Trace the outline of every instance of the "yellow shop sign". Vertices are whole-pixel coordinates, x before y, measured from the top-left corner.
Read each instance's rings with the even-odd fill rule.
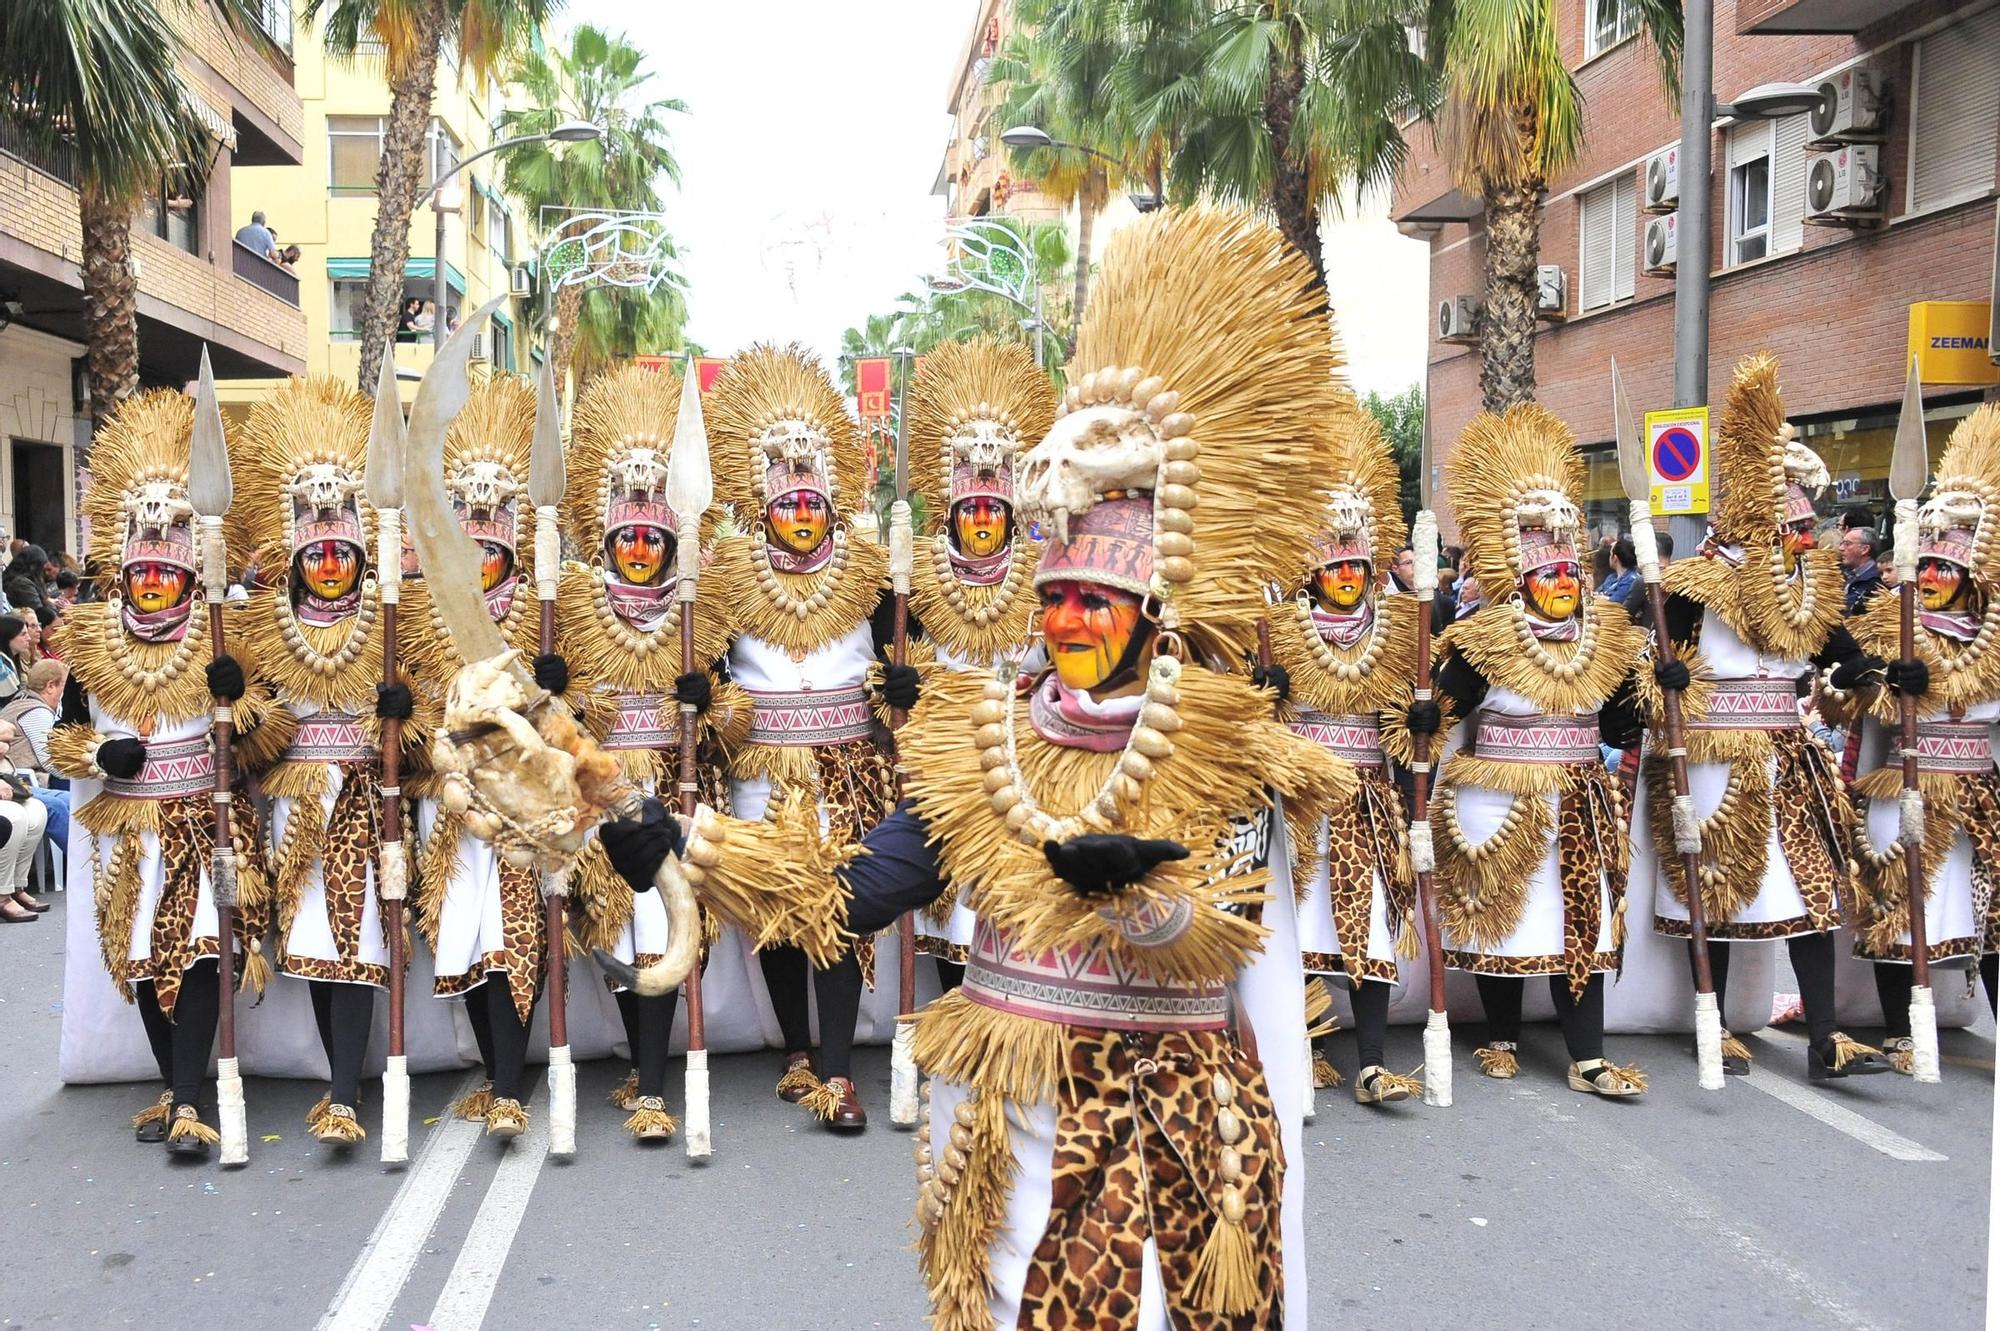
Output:
[[[1917,357],[1921,382],[1926,384],[1957,385],[1984,385],[2000,383],[2000,365],[1993,360],[1991,304],[1987,302],[1961,301],[1914,302],[1909,308],[1908,356]]]

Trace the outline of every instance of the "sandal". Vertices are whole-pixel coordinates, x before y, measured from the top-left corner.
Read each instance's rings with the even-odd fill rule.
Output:
[[[1572,1090],[1613,1098],[1627,1098],[1643,1094],[1647,1089],[1647,1079],[1636,1066],[1618,1066],[1602,1058],[1569,1064],[1568,1083]]]
[[[132,1124],[135,1130],[135,1140],[143,1144],[158,1144],[165,1140],[173,1103],[171,1091],[162,1091],[156,1102],[132,1116]]]
[[[1512,1079],[1518,1075],[1517,1043],[1509,1041],[1495,1041],[1474,1050],[1475,1057],[1483,1074],[1494,1079]]]
[[[1721,1032],[1721,1051],[1723,1070],[1726,1075],[1747,1076],[1750,1070],[1752,1056],[1750,1049],[1736,1036],[1726,1029]]]
[[[208,1157],[211,1147],[219,1143],[219,1135],[216,1130],[201,1121],[195,1106],[188,1104],[175,1105],[166,1137],[166,1149],[176,1156],[204,1159]]]
[[[1808,1081],[1815,1082],[1858,1075],[1870,1075],[1892,1071],[1892,1063],[1884,1058],[1882,1051],[1854,1040],[1843,1032],[1835,1031],[1828,1039],[1825,1046],[1808,1045]]]
[[[1358,1072],[1354,1093],[1355,1101],[1360,1104],[1381,1104],[1406,1099],[1423,1093],[1423,1083],[1416,1078],[1394,1074],[1381,1065],[1372,1065]]]
[[[1892,1070],[1906,1076],[1914,1076],[1914,1043],[1910,1036],[1886,1037],[1882,1047],[1883,1054]]]
[[[631,1115],[623,1126],[640,1142],[659,1142],[669,1140],[679,1128],[679,1121],[667,1112],[663,1096],[634,1096]]]

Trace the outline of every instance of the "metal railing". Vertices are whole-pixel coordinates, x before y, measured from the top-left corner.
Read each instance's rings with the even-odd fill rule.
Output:
[[[293,54],[294,24],[291,0],[259,0],[259,26],[278,48],[288,56]]]
[[[298,307],[300,283],[297,275],[259,255],[240,243],[232,240],[232,266],[235,276],[246,281],[294,307]]]
[[[73,187],[77,186],[79,178],[74,151],[71,147],[58,141],[54,141],[13,117],[0,114],[0,152],[13,157]]]

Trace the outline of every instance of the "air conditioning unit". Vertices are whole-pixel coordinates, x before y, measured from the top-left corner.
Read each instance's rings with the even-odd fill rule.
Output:
[[[1860,220],[1879,219],[1883,214],[1883,198],[1886,184],[1879,171],[1879,148],[1875,145],[1851,144],[1809,159],[1806,183],[1806,221],[1838,225]]]
[[[534,293],[534,273],[527,265],[519,265],[511,271],[510,294],[517,297],[528,297]]]
[[[1567,283],[1566,272],[1561,266],[1544,264],[1537,267],[1537,316],[1542,319],[1557,320],[1565,318],[1567,314]]]
[[[1668,213],[1677,210],[1679,194],[1678,161],[1678,144],[1658,152],[1648,159],[1645,172],[1644,210],[1651,213]]]
[[[1438,306],[1437,333],[1439,340],[1448,342],[1469,343],[1477,340],[1481,308],[1479,302],[1469,296],[1461,295],[1442,300]]]
[[[470,359],[477,361],[483,361],[489,359],[489,335],[487,331],[481,330],[473,334],[470,353]]]
[[[1887,108],[1882,84],[1874,74],[1862,69],[1849,69],[1818,84],[1818,102],[1809,113],[1809,139],[1814,146],[1878,140],[1883,137]]]
[[[1648,221],[1645,234],[1644,269],[1648,274],[1667,275],[1675,271],[1677,263],[1677,213],[1671,213]]]

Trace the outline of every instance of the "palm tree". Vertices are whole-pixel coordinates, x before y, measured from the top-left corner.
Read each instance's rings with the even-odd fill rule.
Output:
[[[582,118],[604,127],[604,136],[595,142],[567,145],[559,155],[548,141],[524,144],[501,153],[503,187],[537,215],[542,206],[651,211],[660,207],[659,183],[662,177],[678,186],[681,172],[670,146],[666,116],[687,111],[684,103],[674,99],[643,100],[642,90],[652,79],[643,52],[624,37],[584,24],[572,32],[568,51],[531,52],[512,73],[532,109],[504,111],[499,130],[508,137],[545,134],[565,119]],[[599,289],[586,307],[584,286],[571,285],[560,288],[550,349],[559,379],[569,371],[572,351],[580,339],[591,347],[590,369],[600,368],[613,355],[660,349],[677,340],[685,309],[676,321],[672,301],[646,301],[644,311],[618,309],[630,296],[616,289]],[[660,346],[626,346],[619,331],[636,336],[643,331],[664,339]]]
[[[1535,319],[1541,200],[1549,179],[1575,162],[1582,134],[1580,94],[1562,57],[1554,5],[1548,0],[1336,0],[1324,49],[1337,103],[1330,116],[1343,149],[1345,175],[1367,184],[1393,180],[1408,151],[1399,122],[1413,113],[1433,126],[1460,187],[1482,198],[1485,229],[1481,389],[1484,408],[1494,411],[1534,398]],[[1656,51],[1666,95],[1676,97],[1684,22],[1678,0],[1630,0]]]
[[[392,96],[376,183],[377,215],[370,246],[370,272],[362,310],[359,384],[372,397],[402,297],[411,221],[425,188],[426,143],[440,54],[448,40],[459,54],[462,69],[483,84],[503,55],[521,43],[546,19],[558,0],[306,0],[299,14],[308,27],[325,18],[324,44],[329,53],[350,59],[368,48],[379,48]]]
[[[9,90],[3,116],[44,151],[69,157],[76,173],[82,236],[80,266],[90,394],[94,421],[101,426],[138,387],[137,278],[131,266],[131,223],[143,194],[176,174],[176,164],[210,161],[208,137],[175,66],[184,46],[171,19],[193,17],[205,5],[239,36],[257,27],[256,0],[48,0],[0,5],[0,87]]]

